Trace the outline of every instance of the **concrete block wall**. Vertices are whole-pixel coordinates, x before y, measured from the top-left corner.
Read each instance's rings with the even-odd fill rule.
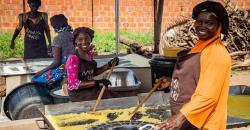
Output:
[[[50,18],[53,15],[62,13],[66,15],[69,19],[69,23],[74,27],[85,26],[91,27],[101,31],[114,31],[115,25],[115,0],[41,0],[42,4],[39,10],[48,13]],[[122,29],[136,31],[153,31],[153,0],[120,0],[120,28]],[[181,18],[186,17],[190,17],[193,6],[205,0],[165,0],[164,5],[164,9],[162,26],[163,30],[170,25]],[[13,31],[18,23],[17,17],[19,13],[22,13],[22,0],[0,0],[0,31]],[[231,0],[232,4],[244,9],[250,9],[250,0]],[[227,0],[216,0],[222,3]],[[28,4],[26,4],[26,10],[29,10]]]

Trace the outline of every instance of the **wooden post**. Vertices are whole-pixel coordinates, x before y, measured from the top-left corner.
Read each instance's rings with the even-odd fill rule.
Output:
[[[157,14],[157,18],[155,22],[156,22],[155,28],[156,27],[154,30],[155,30],[154,39],[154,53],[159,53],[159,49],[160,39],[161,32],[162,18],[164,4],[164,0],[159,0],[158,6],[157,9],[157,13],[154,14]],[[156,8],[155,6],[154,8]]]
[[[157,12],[158,8],[157,10],[158,6],[158,0],[153,0],[154,10],[154,48],[157,48],[156,47],[156,41],[157,27]],[[155,50],[156,49],[154,49],[154,50]]]
[[[23,0],[23,12],[25,15],[26,11],[26,6],[25,8],[26,4],[26,2],[27,1]]]

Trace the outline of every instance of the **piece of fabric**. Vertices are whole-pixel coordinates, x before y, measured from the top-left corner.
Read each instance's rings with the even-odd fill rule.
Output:
[[[178,57],[175,65],[174,72],[172,78],[170,94],[170,106],[172,115],[179,113],[179,111],[183,105],[189,101],[196,88],[199,79],[200,69],[200,53],[193,54],[189,55],[187,55],[188,49],[187,51],[183,51],[178,54]],[[192,71],[189,70],[192,68]]]
[[[63,27],[58,28],[54,28],[54,31],[58,33],[65,31],[73,31],[72,27],[70,25],[66,24],[66,25],[61,26]]]
[[[175,129],[173,130],[177,130],[177,129],[180,130],[198,130],[198,128],[197,128],[193,125],[187,120],[185,120],[181,126],[180,128]]]
[[[93,59],[93,52],[90,50],[88,50],[87,53],[88,57],[88,61],[93,61],[94,57]]]
[[[23,14],[19,14],[18,19],[19,20],[18,24],[16,28],[17,30],[21,30],[23,26],[25,26],[26,21],[27,23],[27,14],[21,13]],[[44,20],[45,24],[48,24],[48,17],[47,13],[41,12],[39,12],[39,17],[37,18],[38,20],[37,19],[38,22],[42,20]]]
[[[231,61],[230,56],[224,45],[223,45],[219,39],[209,45],[202,51],[200,61],[200,75],[198,83],[195,91],[190,101],[184,105],[180,111],[184,114],[188,121],[200,129],[203,128],[214,130],[226,130],[227,105],[227,101],[229,88],[229,83],[231,67]]]
[[[78,78],[78,68],[80,61],[79,63],[79,59],[76,55],[73,55],[69,56],[69,57],[66,63],[66,68],[68,75],[68,89],[70,90],[74,90],[78,89],[79,86],[81,82]]]
[[[73,36],[72,32],[66,31],[65,31],[58,33],[58,34],[54,39],[52,43],[52,47],[57,47],[61,49],[61,58],[65,57],[63,56],[68,56],[74,53],[75,47],[74,49],[73,40]]]
[[[32,82],[47,83],[51,84],[56,82],[62,79],[63,79],[63,77],[67,75],[65,67],[65,64],[67,60],[67,56],[64,56],[61,61],[61,65],[60,66],[53,69],[47,71],[38,77],[37,78],[33,77],[32,78],[31,82],[32,80]]]

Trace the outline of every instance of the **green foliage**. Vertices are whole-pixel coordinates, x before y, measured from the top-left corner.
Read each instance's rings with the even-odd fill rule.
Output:
[[[23,55],[24,50],[23,41],[21,38],[17,37],[15,41],[16,45],[15,43],[15,49],[13,50],[9,48],[12,37],[12,33],[8,32],[9,33],[1,33],[0,31],[0,59],[4,59],[12,57],[22,57]]]
[[[97,52],[115,52],[115,45],[114,34],[113,32],[97,33],[99,32],[95,33],[95,37],[94,37],[93,41],[96,46]]]
[[[0,59],[4,59],[14,57],[23,57],[23,49],[24,51],[23,39],[17,37],[15,41],[16,44],[15,45],[16,50],[11,50],[9,47],[12,36],[12,33],[1,33],[0,31]],[[93,41],[96,46],[98,54],[99,53],[115,53],[115,33],[113,32],[100,32],[96,31]],[[148,32],[134,32],[124,31],[120,31],[120,35],[121,37],[125,37],[132,40],[138,41],[138,42],[146,45],[150,45],[151,44],[153,40],[153,36],[152,33]],[[126,53],[127,46],[123,45],[124,44],[119,44],[119,47],[120,53]]]
[[[96,32],[93,41],[96,46],[98,52],[108,52],[115,53],[115,33],[113,32]],[[151,45],[152,41],[153,41],[153,37],[152,33],[148,32],[135,32],[121,31],[120,34],[121,37],[124,37],[129,39],[134,40],[142,44],[147,45]],[[119,49],[121,53],[125,53],[127,48],[128,47],[122,44],[119,44]]]
[[[120,36],[125,37],[129,39],[133,40],[145,45],[151,45],[153,41],[153,33],[151,32],[135,32],[121,31],[120,34]]]

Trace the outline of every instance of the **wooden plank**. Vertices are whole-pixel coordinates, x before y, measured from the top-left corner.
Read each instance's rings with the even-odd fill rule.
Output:
[[[20,120],[10,121],[2,123],[0,123],[0,130],[22,130],[20,129],[25,130],[40,130],[36,123],[36,120],[42,120],[42,118],[34,118],[32,119],[28,119]],[[42,122],[41,122],[38,124],[42,127],[44,127]]]

